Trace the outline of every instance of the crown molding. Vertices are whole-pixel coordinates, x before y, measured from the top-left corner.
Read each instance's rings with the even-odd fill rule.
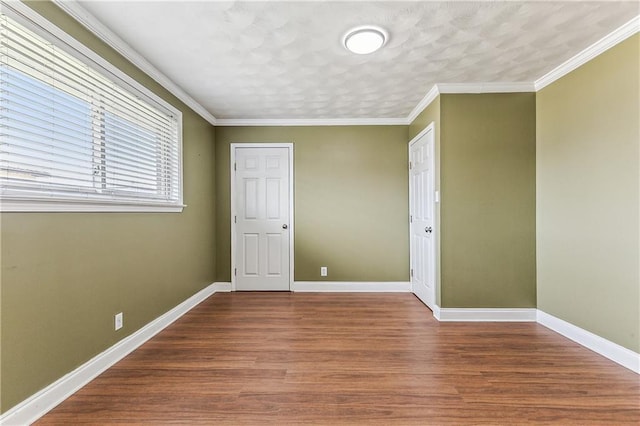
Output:
[[[423,110],[427,108],[437,97],[439,94],[438,84],[434,84],[430,90],[426,94],[422,99],[414,108],[409,114],[406,118],[406,124],[411,124]]]
[[[213,115],[143,57],[130,46],[74,0],[52,0],[54,4],[81,24],[91,32],[123,56],[184,103],[212,125],[215,125],[217,120]]]
[[[536,80],[534,84],[536,92],[547,86],[601,54],[640,31],[640,14],[628,22],[596,42],[579,53]]]
[[[432,87],[405,119],[406,124],[411,124],[417,117],[424,110],[441,94],[470,94],[493,93],[507,93],[530,92],[534,92],[535,88],[533,83],[523,82],[498,82],[494,83],[442,83],[434,84]]]
[[[174,95],[211,124],[219,126],[335,126],[358,125],[409,125],[441,94],[463,94],[537,92],[592,59],[640,31],[640,15],[631,20],[533,82],[464,83],[441,83],[435,84],[405,118],[345,118],[323,119],[217,119],[201,105],[157,69],[125,42],[85,9],[75,0],[51,0],[60,8]]]
[[[407,118],[338,118],[316,119],[219,119],[216,120],[216,126],[226,126],[230,127],[235,126],[302,126],[334,126],[379,125],[407,125]]]
[[[587,62],[635,34],[640,32],[640,15],[639,15],[593,44],[533,82],[497,83],[436,83],[406,118],[408,125],[441,94],[472,93],[502,93],[537,92]]]
[[[534,84],[527,82],[497,82],[493,83],[438,83],[437,85],[439,93],[444,94],[473,94],[496,93],[510,93],[533,92],[535,91]]]

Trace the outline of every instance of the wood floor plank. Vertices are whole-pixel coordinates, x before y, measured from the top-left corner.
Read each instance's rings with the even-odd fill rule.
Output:
[[[535,323],[439,323],[425,306],[409,294],[216,293],[39,420],[38,425],[99,424],[188,424],[192,425],[307,424],[423,425],[428,424],[555,424],[640,425],[640,376]]]

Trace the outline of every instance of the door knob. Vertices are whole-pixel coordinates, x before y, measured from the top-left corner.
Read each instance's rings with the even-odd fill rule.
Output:
[[[283,224],[282,227],[282,229],[286,229],[284,230],[288,229],[288,225],[287,224]]]
[[[428,233],[432,233],[432,227],[425,227],[425,232]]]

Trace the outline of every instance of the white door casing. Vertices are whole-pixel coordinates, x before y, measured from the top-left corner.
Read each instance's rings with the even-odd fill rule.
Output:
[[[231,207],[232,247],[232,290],[250,290],[267,291],[290,290],[293,277],[293,144],[268,144],[231,144]]]
[[[410,235],[410,259],[412,292],[433,310],[436,303],[436,253],[435,234],[436,230],[435,215],[435,150],[434,123],[431,123],[427,128],[413,139],[409,145],[409,161]]]

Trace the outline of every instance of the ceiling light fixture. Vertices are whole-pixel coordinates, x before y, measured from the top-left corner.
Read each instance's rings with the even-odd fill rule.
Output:
[[[343,44],[347,50],[357,54],[369,54],[375,52],[386,44],[388,37],[388,33],[382,28],[374,26],[362,26],[351,29],[343,38]]]

